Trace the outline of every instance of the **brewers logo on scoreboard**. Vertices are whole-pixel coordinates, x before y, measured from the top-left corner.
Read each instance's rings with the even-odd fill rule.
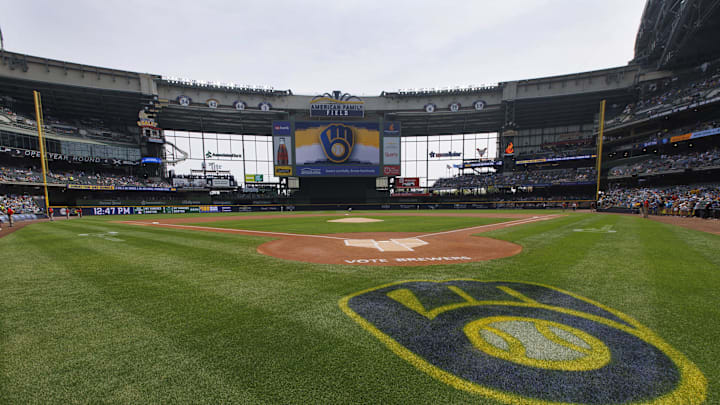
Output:
[[[295,122],[294,138],[296,171],[298,176],[377,176],[380,172],[380,132],[378,123],[370,122],[358,122],[354,123],[344,122],[333,123],[325,122],[301,122]]]
[[[353,150],[355,139],[352,127],[342,124],[331,124],[320,133],[320,142],[327,159],[334,163],[343,163],[347,161]]]

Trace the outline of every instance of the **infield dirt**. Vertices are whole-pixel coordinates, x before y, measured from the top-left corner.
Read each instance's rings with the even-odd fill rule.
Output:
[[[475,226],[467,228],[431,233],[401,232],[352,233],[313,235],[212,227],[211,222],[254,219],[317,217],[327,217],[327,214],[308,214],[178,218],[158,220],[122,221],[131,224],[136,225],[271,237],[276,239],[262,244],[257,248],[258,253],[287,260],[323,264],[367,265],[384,266],[413,266],[484,261],[516,255],[522,251],[522,246],[510,242],[473,235],[487,231],[552,219],[561,215],[543,215],[488,213],[455,214],[449,213],[379,213],[372,216],[431,216],[505,218],[513,220],[500,223]],[[207,226],[183,224],[207,223]]]

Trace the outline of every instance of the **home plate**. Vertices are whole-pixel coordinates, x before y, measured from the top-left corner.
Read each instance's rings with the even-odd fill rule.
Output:
[[[344,241],[346,246],[352,247],[369,248],[373,248],[383,252],[390,252],[413,251],[417,247],[428,245],[428,243],[418,238],[405,238],[403,239],[394,239],[377,241],[373,239],[347,239]]]

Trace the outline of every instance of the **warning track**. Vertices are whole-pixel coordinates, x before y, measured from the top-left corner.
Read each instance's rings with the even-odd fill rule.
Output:
[[[276,238],[259,246],[257,251],[262,254],[287,260],[323,264],[367,265],[394,266],[413,266],[484,261],[511,256],[521,252],[522,246],[510,242],[472,235],[493,230],[543,221],[559,217],[558,215],[496,214],[468,214],[380,213],[372,216],[443,216],[466,217],[512,218],[512,221],[433,233],[390,232],[374,233],[354,233],[318,235],[222,228],[212,226],[212,222],[273,218],[292,218],[325,216],[329,214],[309,214],[211,217],[199,218],[175,218],[159,220],[119,221],[123,223],[134,225],[269,237]],[[184,225],[188,223],[207,223],[207,225]]]

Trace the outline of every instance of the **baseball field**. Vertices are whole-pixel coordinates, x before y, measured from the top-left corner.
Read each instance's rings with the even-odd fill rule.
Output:
[[[633,404],[720,404],[720,236],[631,216],[552,211],[500,210],[417,213],[343,212],[264,214],[221,214],[94,217],[33,224],[0,239],[0,403],[332,403]]]

